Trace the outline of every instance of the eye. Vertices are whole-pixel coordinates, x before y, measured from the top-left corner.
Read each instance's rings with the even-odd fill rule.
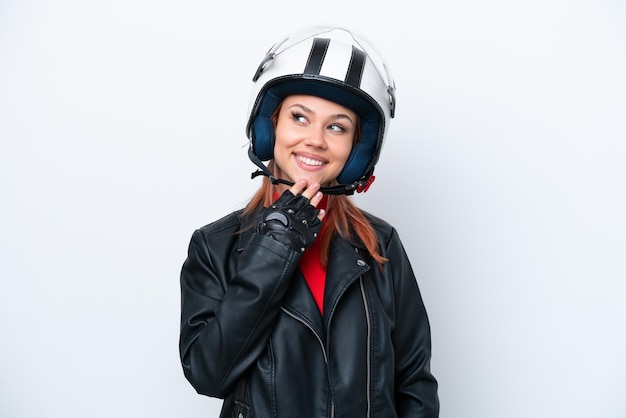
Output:
[[[332,131],[336,133],[345,133],[350,131],[350,128],[340,123],[331,123],[328,128]]]
[[[304,124],[308,122],[307,118],[301,113],[299,112],[292,112],[291,115],[292,119],[298,123]]]

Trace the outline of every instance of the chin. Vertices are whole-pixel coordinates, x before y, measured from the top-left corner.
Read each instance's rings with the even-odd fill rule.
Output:
[[[307,181],[309,185],[314,183],[318,183],[322,186],[320,187],[325,187],[331,184],[332,182],[325,180],[325,179],[314,176],[303,176],[300,178],[305,178]]]
[[[278,171],[275,175],[279,178],[281,178],[295,183],[296,181],[301,179],[305,179],[309,185],[315,183],[319,183],[323,187],[331,186],[337,183],[333,180],[328,180],[327,176],[322,176],[318,173],[312,172],[300,172],[300,171],[288,173]]]

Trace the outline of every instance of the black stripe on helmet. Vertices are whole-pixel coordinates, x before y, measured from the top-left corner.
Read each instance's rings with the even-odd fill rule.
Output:
[[[361,81],[365,64],[366,56],[364,52],[354,46],[352,48],[352,54],[345,80],[346,83],[355,87],[359,88]]]
[[[315,38],[304,70],[304,74],[312,74],[317,75],[320,73],[321,69],[330,41],[330,39],[322,38]]]

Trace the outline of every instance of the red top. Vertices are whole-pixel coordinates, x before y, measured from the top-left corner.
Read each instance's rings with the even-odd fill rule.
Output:
[[[311,291],[313,297],[321,313],[323,313],[324,294],[326,278],[326,270],[321,261],[321,255],[320,240],[316,239],[306,250],[301,257],[299,261],[299,267]],[[326,209],[328,197],[324,196],[321,201],[317,206],[318,209]],[[279,196],[275,191],[274,196],[275,201]],[[320,230],[318,237],[322,234]],[[323,224],[322,229],[324,228],[325,224]]]

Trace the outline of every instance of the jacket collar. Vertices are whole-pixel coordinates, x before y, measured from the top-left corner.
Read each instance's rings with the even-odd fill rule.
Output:
[[[331,244],[330,253],[331,255],[327,271],[327,277],[324,301],[324,316],[327,321],[331,319],[334,310],[339,300],[347,288],[351,285],[362,275],[370,269],[370,267],[366,259],[362,257],[358,249],[345,239],[335,235]]]
[[[315,329],[319,336],[325,334],[321,331],[326,328],[339,301],[347,288],[351,286],[359,277],[371,268],[355,247],[341,237],[335,236],[331,244],[331,255],[327,270],[324,300],[324,316],[322,317],[302,273],[298,270],[293,278],[288,291],[283,301],[283,306],[291,312],[297,315]]]

